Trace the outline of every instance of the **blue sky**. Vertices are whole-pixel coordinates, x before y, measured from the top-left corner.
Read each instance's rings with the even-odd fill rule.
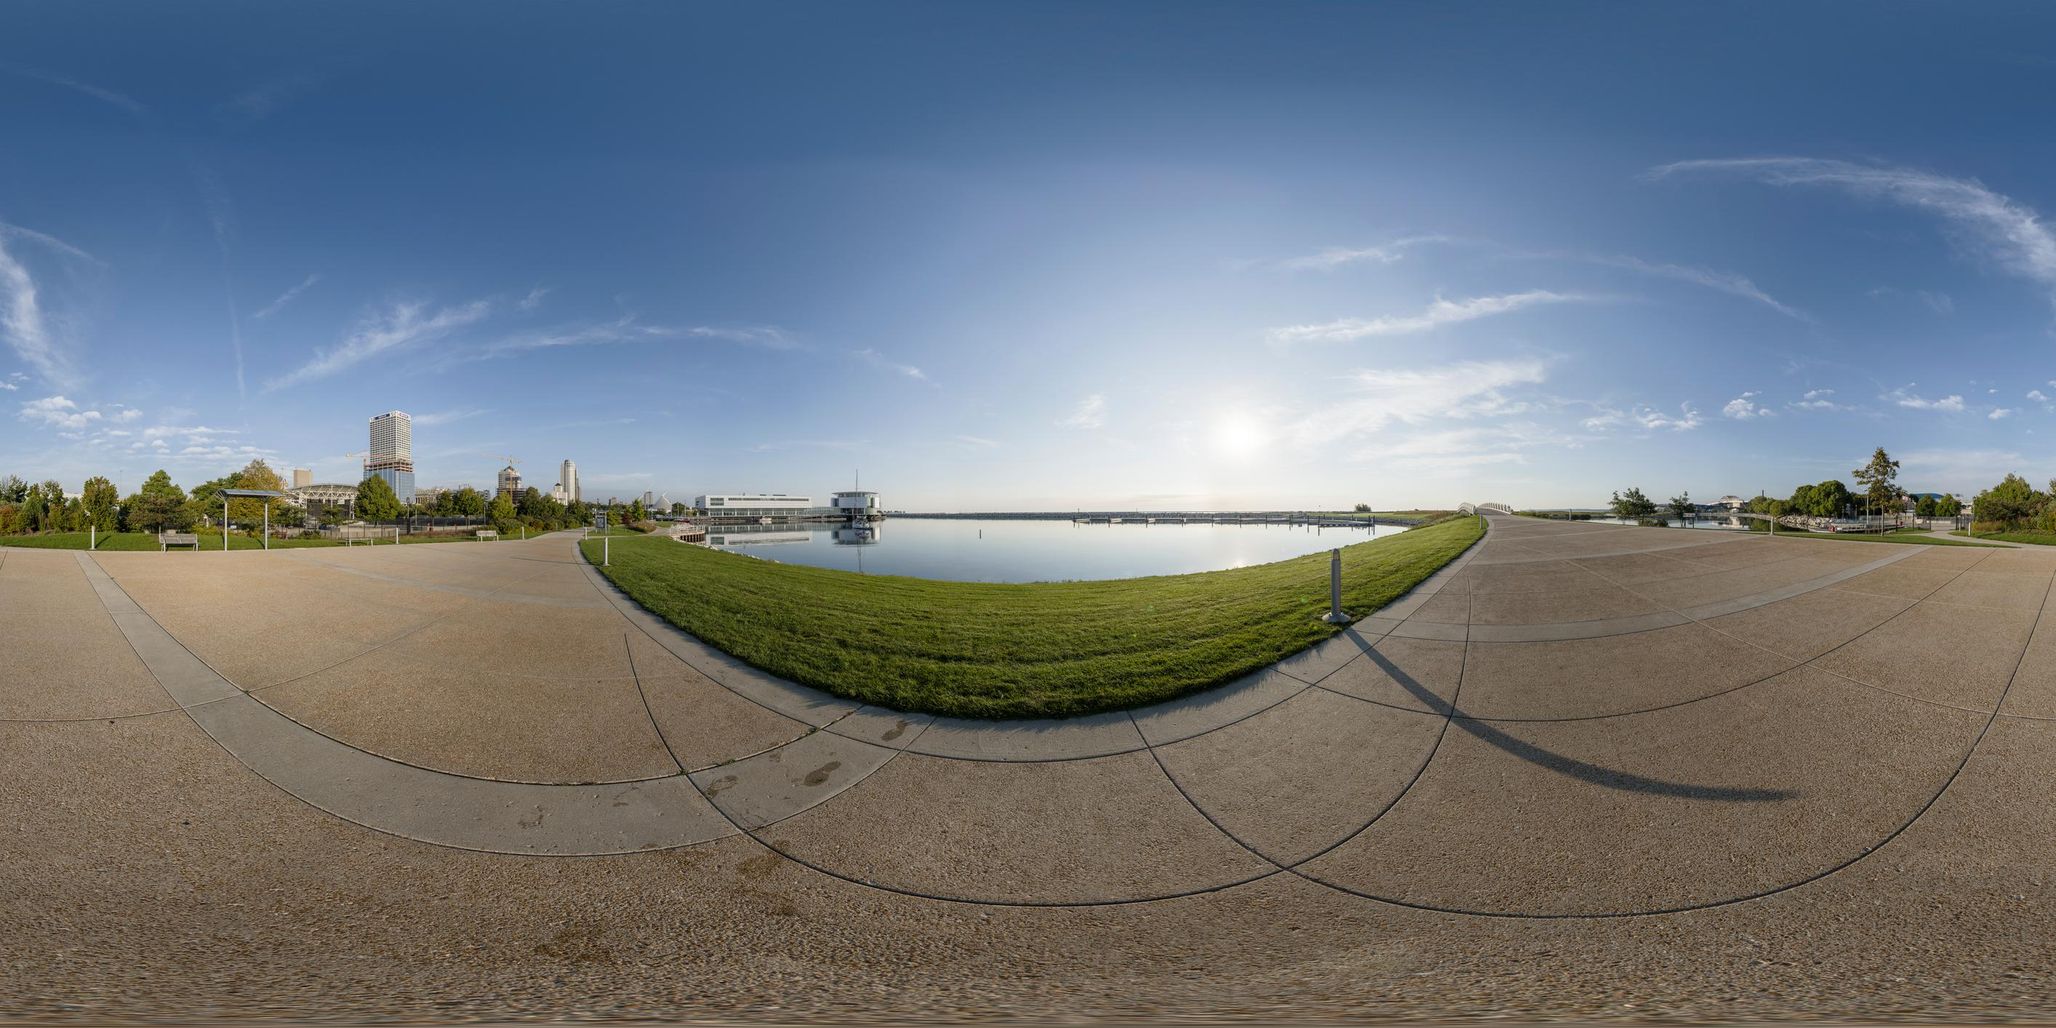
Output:
[[[2056,229],[2056,9],[2031,5],[831,4],[15,5],[0,20],[0,472],[77,482],[105,472],[126,489],[160,465],[188,485],[262,457],[353,481],[369,415],[413,412],[420,483],[485,485],[508,453],[545,488],[566,456],[579,461],[589,494],[844,488],[856,472],[894,508],[1446,506],[1465,499],[1590,506],[1624,486],[1709,498],[1843,476],[1880,444],[1902,458],[1909,488],[1976,491],[2008,471],[2056,475]]]

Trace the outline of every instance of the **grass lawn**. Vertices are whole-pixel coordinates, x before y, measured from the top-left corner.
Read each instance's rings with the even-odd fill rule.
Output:
[[[21,547],[87,550],[89,542],[89,532],[68,532],[23,536],[0,536],[0,545]],[[102,533],[98,538],[97,551],[157,551],[160,547],[155,533]],[[329,547],[340,544],[324,539],[273,539],[270,547],[275,549]],[[231,535],[229,545],[230,550],[263,549],[262,539],[241,535]],[[222,547],[220,534],[200,534],[200,549],[219,551]],[[175,547],[169,552],[188,552],[191,547]]]
[[[1144,705],[1225,683],[1303,649],[1338,631],[1317,618],[1327,610],[1329,556],[1323,553],[1252,567],[1188,575],[1064,583],[984,584],[861,574],[782,564],[643,535],[613,548],[605,574],[643,606],[704,641],[766,671],[847,697],[901,709],[980,718],[1072,716]],[[1465,518],[1343,548],[1345,610],[1360,618],[1391,602],[1482,538],[1483,520]],[[597,565],[599,543],[581,543],[586,558]]]
[[[1971,537],[1966,530],[1959,529],[1951,532],[1951,536],[1960,536],[1982,540],[1993,540],[2033,545],[2056,545],[2056,533],[2020,530],[1997,532],[1983,532]]]
[[[1799,538],[1857,542],[1953,546],[1983,546],[1990,548],[1987,544],[1967,540],[1945,539],[1926,534],[1921,529],[1903,529],[1881,534],[1832,533],[1802,531],[1780,526],[1777,531],[1778,536]],[[1752,527],[1748,530],[1755,534],[1763,534],[1764,530]]]

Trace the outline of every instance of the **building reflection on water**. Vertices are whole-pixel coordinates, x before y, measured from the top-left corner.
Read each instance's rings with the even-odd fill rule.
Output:
[[[789,525],[753,525],[729,526],[708,530],[707,543],[713,546],[767,546],[787,544],[803,544],[813,541],[817,532],[825,531],[833,544],[840,546],[858,546],[873,545],[881,541],[882,521],[811,529],[797,529]]]

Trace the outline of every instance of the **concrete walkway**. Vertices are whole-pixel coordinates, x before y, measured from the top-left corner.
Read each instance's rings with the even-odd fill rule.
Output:
[[[1293,1012],[1463,1013],[1475,998],[1378,990],[1459,952],[1511,962],[1506,1011],[1602,1013],[1611,997],[1664,993],[1684,1011],[1781,1012],[1743,1004],[1668,961],[1685,951],[1752,989],[1779,975],[1731,958],[1732,930],[1815,946],[1832,929],[1850,977],[1804,1005],[1840,1017],[1927,1007],[1857,981],[1917,937],[1924,974],[2014,1012],[2049,1012],[2047,981],[2056,808],[2043,784],[2056,763],[2056,644],[2040,628],[2056,562],[2048,551],[1866,545],[1494,517],[1487,540],[1398,602],[1321,645],[1231,686],[1154,708],[1068,721],[976,723],[860,706],[756,672],[649,616],[577,559],[571,540],[216,555],[0,551],[0,648],[17,674],[0,695],[0,773],[15,783],[0,812],[17,830],[1,873],[0,950],[37,955],[0,973],[0,1014],[73,992],[96,1013],[194,1011],[254,932],[287,957],[271,1010],[343,995],[425,939],[439,974],[538,974],[602,1005],[637,989],[671,997],[672,1013],[771,1010],[796,987],[836,1009],[1076,1012],[1065,996],[1148,997],[1164,1012],[1294,996]],[[1200,990],[1149,934],[1190,917],[1243,944],[1195,958],[1213,974]],[[727,948],[705,974],[721,987],[678,996],[652,976],[712,930]],[[834,971],[760,964],[792,950],[789,933],[757,934],[767,910],[797,931],[841,938]],[[1062,970],[1063,995],[992,966]],[[296,917],[313,925],[314,948],[271,937]],[[1584,954],[1617,945],[1631,956],[1596,972]],[[377,918],[334,921],[336,898]],[[163,967],[170,950],[213,971]],[[528,1009],[476,999],[482,1016]],[[932,977],[908,987],[907,960]]]

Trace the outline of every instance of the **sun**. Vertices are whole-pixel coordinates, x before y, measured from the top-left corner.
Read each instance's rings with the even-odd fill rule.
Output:
[[[1268,437],[1263,425],[1256,419],[1245,413],[1231,412],[1222,415],[1213,422],[1212,436],[1215,452],[1221,456],[1234,459],[1241,459],[1253,456],[1263,449]]]

